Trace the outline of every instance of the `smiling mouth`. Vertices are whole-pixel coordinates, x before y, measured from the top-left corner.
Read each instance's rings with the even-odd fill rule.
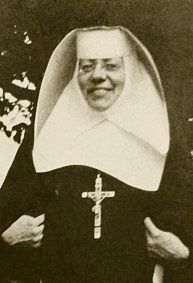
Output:
[[[112,91],[112,88],[92,88],[88,90],[88,94],[93,94],[97,96],[101,96],[104,95],[110,91]]]

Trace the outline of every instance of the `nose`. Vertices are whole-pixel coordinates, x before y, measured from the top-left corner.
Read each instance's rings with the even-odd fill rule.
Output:
[[[105,81],[106,79],[106,73],[103,67],[99,64],[97,64],[94,68],[92,72],[90,77],[91,81],[95,83],[99,83]]]

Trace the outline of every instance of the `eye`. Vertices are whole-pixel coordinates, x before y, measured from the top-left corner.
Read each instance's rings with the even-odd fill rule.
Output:
[[[106,63],[106,65],[105,66],[107,71],[113,71],[117,70],[118,66],[118,64],[112,63]]]
[[[92,71],[94,65],[92,64],[86,64],[81,66],[81,70],[84,72],[88,72]]]

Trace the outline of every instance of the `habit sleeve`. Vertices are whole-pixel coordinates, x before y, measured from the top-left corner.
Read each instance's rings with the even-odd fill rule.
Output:
[[[41,191],[41,187],[38,185],[36,176],[31,157],[31,135],[28,133],[24,141],[17,154],[13,164],[3,185],[0,191],[0,235],[14,222],[21,216],[25,214],[35,216],[39,215],[44,212],[41,203],[42,198]],[[22,246],[21,244],[10,246],[5,243],[1,237],[0,239],[0,278],[5,278],[26,280],[30,277],[34,279],[39,276],[40,266],[38,262],[41,256],[41,249],[33,249],[29,247]]]
[[[173,283],[192,282],[193,274],[193,256],[192,258],[193,250],[193,173],[192,162],[190,158],[190,150],[186,141],[186,134],[183,135],[184,131],[182,131],[181,138],[178,139],[173,137],[172,142],[166,164],[165,169],[160,188],[156,195],[152,209],[152,219],[159,228],[165,231],[171,232],[180,238],[180,240],[190,249],[190,256],[188,260],[181,262],[175,266],[175,264],[165,264],[165,273],[166,283]],[[179,124],[178,129],[179,131]]]

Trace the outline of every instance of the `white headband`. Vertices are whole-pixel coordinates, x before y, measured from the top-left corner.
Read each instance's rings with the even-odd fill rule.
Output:
[[[121,57],[129,55],[131,51],[129,47],[128,46],[128,42],[126,38],[123,33],[119,29],[107,30],[103,29],[105,30],[95,30],[79,31],[77,34],[77,58],[80,59],[93,59],[112,58]]]

